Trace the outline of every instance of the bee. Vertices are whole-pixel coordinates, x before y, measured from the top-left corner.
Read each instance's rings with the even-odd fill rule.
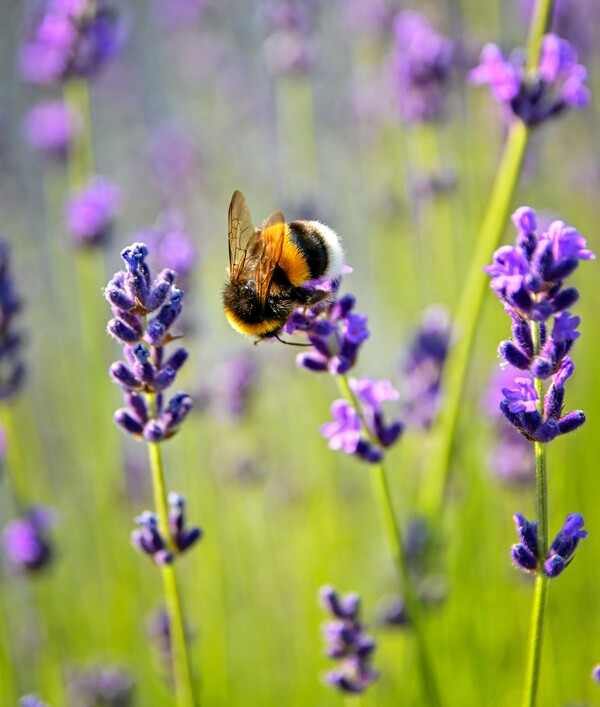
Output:
[[[281,211],[274,212],[259,229],[253,226],[246,199],[240,191],[234,191],[228,212],[229,278],[224,288],[223,299],[225,314],[233,329],[245,335],[256,336],[258,340],[277,336],[292,313],[299,307],[309,307],[328,296],[326,292],[302,287],[305,283],[322,278],[335,279],[341,275],[344,259],[342,246],[338,235],[329,227],[317,221],[293,221],[287,224]]]

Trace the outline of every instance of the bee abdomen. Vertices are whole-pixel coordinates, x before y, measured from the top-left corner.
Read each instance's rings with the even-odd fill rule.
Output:
[[[288,224],[290,242],[297,251],[304,264],[302,281],[298,276],[299,281],[292,284],[301,284],[301,282],[314,279],[339,275],[343,258],[341,248],[337,234],[327,226],[315,221],[293,221]]]

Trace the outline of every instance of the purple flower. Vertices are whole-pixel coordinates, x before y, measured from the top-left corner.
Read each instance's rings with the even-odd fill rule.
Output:
[[[264,24],[267,35],[263,45],[263,51],[267,67],[272,74],[305,73],[311,70],[316,62],[318,54],[318,48],[313,36],[313,31],[318,3],[309,1],[289,0],[262,0],[260,11],[260,16]]]
[[[543,559],[543,571],[545,575],[552,578],[558,576],[569,565],[572,560],[579,541],[588,535],[587,531],[583,530],[584,520],[580,514],[576,513],[568,515],[562,529],[558,533],[549,549],[547,557]],[[527,572],[537,572],[539,568],[539,553],[537,536],[538,528],[537,522],[529,522],[518,512],[514,517],[520,542],[512,547],[511,553],[516,566]]]
[[[147,262],[148,248],[144,243],[135,243],[121,251],[121,255],[126,265],[126,270],[117,272],[105,288],[105,296],[111,305],[114,317],[108,323],[108,332],[124,344],[124,361],[114,362],[110,368],[111,377],[124,390],[127,407],[115,411],[115,422],[134,437],[152,442],[160,442],[174,435],[192,408],[192,399],[181,391],[165,401],[164,391],[174,383],[177,373],[187,359],[188,354],[186,348],[178,347],[167,357],[166,346],[174,337],[170,331],[183,309],[183,291],[175,287],[175,273],[168,269],[162,270],[154,280]],[[148,394],[153,396],[152,406],[148,404]]]
[[[433,306],[426,310],[411,343],[403,366],[405,394],[405,401],[402,407],[407,424],[419,428],[428,429],[435,419],[440,403],[441,380],[450,342],[450,323],[447,310],[441,306]]]
[[[67,228],[77,245],[84,246],[94,246],[106,241],[110,234],[114,217],[118,210],[121,200],[121,191],[115,184],[103,177],[96,176],[83,188],[67,200],[65,210]]]
[[[47,532],[52,524],[52,517],[48,509],[40,506],[31,508],[22,516],[9,522],[3,532],[3,543],[8,558],[15,567],[26,572],[35,572],[42,569],[51,561],[52,551]]]
[[[176,272],[179,279],[183,281],[188,279],[197,262],[198,256],[197,250],[186,226],[183,214],[172,209],[161,213],[155,226],[144,228],[138,235],[148,246],[156,261],[160,262],[163,266]]]
[[[581,108],[586,106],[590,99],[589,89],[585,86],[586,70],[582,65],[578,64],[576,52],[569,42],[554,34],[546,34],[543,39],[538,72],[532,76],[525,70],[525,56],[523,51],[513,51],[507,61],[495,44],[487,44],[482,51],[479,65],[469,73],[469,80],[475,84],[489,84],[495,99],[505,106],[506,110],[530,126],[539,124],[571,107]]]
[[[377,679],[377,673],[372,670],[371,664],[376,645],[375,641],[366,634],[359,620],[360,608],[360,600],[357,594],[350,594],[340,597],[332,587],[324,586],[319,593],[321,604],[333,619],[324,624],[322,630],[326,646],[326,655],[337,662],[337,668],[326,673],[326,682],[345,693],[362,693],[373,682]]]
[[[359,379],[353,378],[348,379],[350,387],[355,394],[361,406],[362,417],[367,427],[367,431],[370,437],[375,439],[380,446],[384,448],[388,447],[395,443],[403,430],[403,426],[399,421],[395,421],[390,424],[385,424],[381,404],[387,401],[394,401],[399,398],[399,394],[393,388],[389,380],[374,380],[368,377],[364,377]]]
[[[504,388],[502,392],[508,402],[507,408],[513,413],[524,412],[535,412],[537,408],[538,396],[532,380],[528,378],[516,378],[514,382],[517,388]]]
[[[596,682],[600,683],[600,663],[593,668],[592,673],[592,677]]]
[[[357,449],[359,441],[361,437],[362,425],[357,412],[346,400],[338,399],[333,402],[331,406],[331,410],[334,420],[321,426],[321,433],[325,438],[329,440],[329,448],[335,450],[342,450],[348,454],[354,454]]]
[[[80,117],[76,115],[61,101],[48,101],[37,105],[29,111],[25,117],[24,124],[25,135],[28,143],[35,150],[48,157],[55,158],[64,158],[69,150],[72,141],[80,129]]]
[[[98,0],[92,7],[82,2],[66,2],[59,0],[49,0],[28,29],[19,54],[19,67],[22,79],[29,83],[41,85],[54,85],[74,76],[89,77],[117,53],[123,41],[123,28],[116,11],[103,0]]]
[[[572,374],[574,367],[569,355],[579,333],[580,318],[566,310],[578,300],[579,294],[575,288],[563,286],[565,279],[574,272],[581,260],[590,260],[595,257],[577,230],[561,221],[554,221],[545,232],[537,234],[537,219],[534,211],[528,207],[520,207],[511,218],[517,230],[516,246],[502,246],[494,255],[493,263],[483,269],[491,276],[491,285],[512,319],[512,339],[501,342],[498,353],[510,366],[529,373],[538,380],[552,380],[545,392],[542,411],[538,410],[538,397],[531,378],[516,378],[516,386],[503,388],[504,398],[499,407],[507,420],[528,439],[545,443],[564,433],[572,431],[585,422],[585,415],[579,410],[563,415],[564,383]],[[539,327],[539,346],[535,349],[532,331],[533,326]],[[553,316],[555,321],[549,334],[548,322]]]
[[[8,244],[0,239],[0,401],[10,399],[21,387],[25,378],[25,366],[22,354],[22,337],[15,329],[14,320],[21,307],[21,302],[14,288],[10,264]]]
[[[439,117],[443,111],[453,63],[454,49],[452,41],[434,30],[424,16],[414,11],[406,10],[399,13],[394,19],[393,28],[395,43],[392,58],[392,75],[400,113],[406,122],[416,122],[431,121]]]
[[[230,357],[220,362],[216,368],[210,382],[203,391],[204,400],[214,414],[234,421],[239,420],[247,414],[249,403],[256,385],[258,373],[256,362],[252,356],[245,354],[238,354]]]
[[[77,671],[70,676],[68,688],[72,703],[78,707],[93,707],[100,705],[107,707],[131,707],[133,699],[134,684],[130,675],[119,666],[106,666]]]
[[[19,707],[48,707],[48,705],[35,695],[32,694],[21,697],[19,701]]]
[[[169,511],[169,526],[172,539],[179,553],[186,551],[202,537],[202,530],[196,527],[190,528],[185,528],[185,508],[186,502],[184,497],[180,494],[175,492],[171,492],[168,497]]]

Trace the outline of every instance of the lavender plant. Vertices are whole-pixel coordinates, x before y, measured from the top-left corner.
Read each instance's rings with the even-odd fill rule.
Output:
[[[296,364],[312,372],[333,374],[344,397],[333,401],[331,408],[334,420],[321,426],[321,431],[331,449],[343,451],[371,465],[373,489],[382,522],[395,563],[403,584],[403,589],[417,643],[422,684],[430,704],[437,706],[440,702],[422,628],[419,599],[414,587],[401,530],[392,503],[384,462],[386,450],[396,443],[400,437],[404,426],[399,420],[386,421],[382,406],[384,402],[397,400],[398,394],[387,380],[374,380],[368,377],[349,378],[348,373],[354,367],[363,344],[368,339],[367,316],[354,312],[355,298],[350,294],[338,296],[341,279],[308,285],[329,291],[330,300],[319,303],[312,308],[295,310],[283,329],[288,334],[303,332],[311,346],[309,350],[298,355]]]
[[[370,667],[376,647],[375,641],[367,635],[360,621],[360,597],[353,592],[340,597],[333,587],[325,586],[319,592],[321,605],[332,618],[321,627],[326,644],[326,655],[337,662],[337,667],[326,674],[326,681],[344,693],[359,694],[365,691],[377,678],[377,673]]]
[[[108,323],[108,332],[123,345],[125,361],[115,362],[110,369],[111,378],[124,390],[126,407],[116,411],[114,420],[125,432],[148,443],[154,498],[155,512],[146,511],[135,520],[140,528],[132,533],[133,544],[160,567],[173,641],[173,669],[177,702],[180,707],[192,707],[196,704],[189,665],[179,590],[173,564],[175,558],[194,544],[202,534],[198,528],[185,528],[185,499],[179,494],[171,494],[167,497],[160,446],[163,441],[175,435],[192,408],[191,398],[184,392],[175,393],[167,402],[165,392],[175,381],[177,373],[189,355],[184,347],[178,347],[167,357],[166,346],[176,338],[171,329],[182,311],[183,292],[175,284],[175,272],[165,269],[153,279],[147,263],[148,249],[145,244],[135,243],[121,252],[126,269],[115,274],[105,289],[105,295],[111,306],[114,317]]]
[[[513,339],[500,343],[499,354],[509,364],[527,374],[514,380],[514,386],[504,388],[500,409],[507,420],[521,435],[534,444],[536,467],[536,498],[537,520],[532,523],[519,513],[515,517],[520,542],[512,548],[514,563],[523,570],[536,573],[536,589],[532,615],[529,664],[524,693],[524,705],[535,705],[540,666],[548,580],[561,574],[571,561],[580,539],[587,537],[582,516],[577,513],[570,514],[550,547],[548,543],[548,511],[547,444],[560,435],[574,431],[586,421],[583,411],[577,410],[564,414],[565,383],[575,370],[569,354],[578,335],[579,317],[571,316],[568,310],[580,297],[574,286],[565,287],[565,281],[577,268],[580,260],[589,260],[595,257],[577,230],[561,221],[553,221],[545,232],[538,232],[535,212],[530,207],[520,207],[512,216],[517,232],[516,245],[500,247],[494,255],[493,262],[483,269],[491,276],[491,286],[511,318]]]
[[[587,103],[588,91],[584,85],[585,71],[576,61],[576,55],[569,44],[554,35],[547,35],[554,3],[550,0],[539,0],[532,15],[524,61],[504,63],[496,50],[488,49],[481,69],[475,71],[475,79],[491,83],[501,101],[511,109],[508,136],[469,267],[455,317],[455,329],[461,333],[449,357],[445,378],[446,402],[440,415],[440,431],[436,453],[432,455],[430,483],[426,485],[422,501],[433,518],[438,515],[443,504],[468,364],[485,292],[485,280],[481,271],[481,264],[487,262],[494,249],[498,247],[517,185],[524,156],[531,130],[536,129],[548,119],[564,111],[569,104],[580,108]]]

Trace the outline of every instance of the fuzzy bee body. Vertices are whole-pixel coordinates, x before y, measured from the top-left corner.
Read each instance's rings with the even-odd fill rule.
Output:
[[[294,221],[286,223],[282,212],[274,212],[260,229],[253,227],[246,200],[240,191],[235,191],[232,197],[228,216],[229,238],[229,279],[224,289],[223,300],[226,317],[233,328],[243,334],[263,339],[276,336],[296,307],[312,305],[324,296],[320,291],[315,292],[301,286],[305,283],[322,278],[337,278],[341,273],[343,262],[343,252],[339,238],[331,228],[317,221]]]

